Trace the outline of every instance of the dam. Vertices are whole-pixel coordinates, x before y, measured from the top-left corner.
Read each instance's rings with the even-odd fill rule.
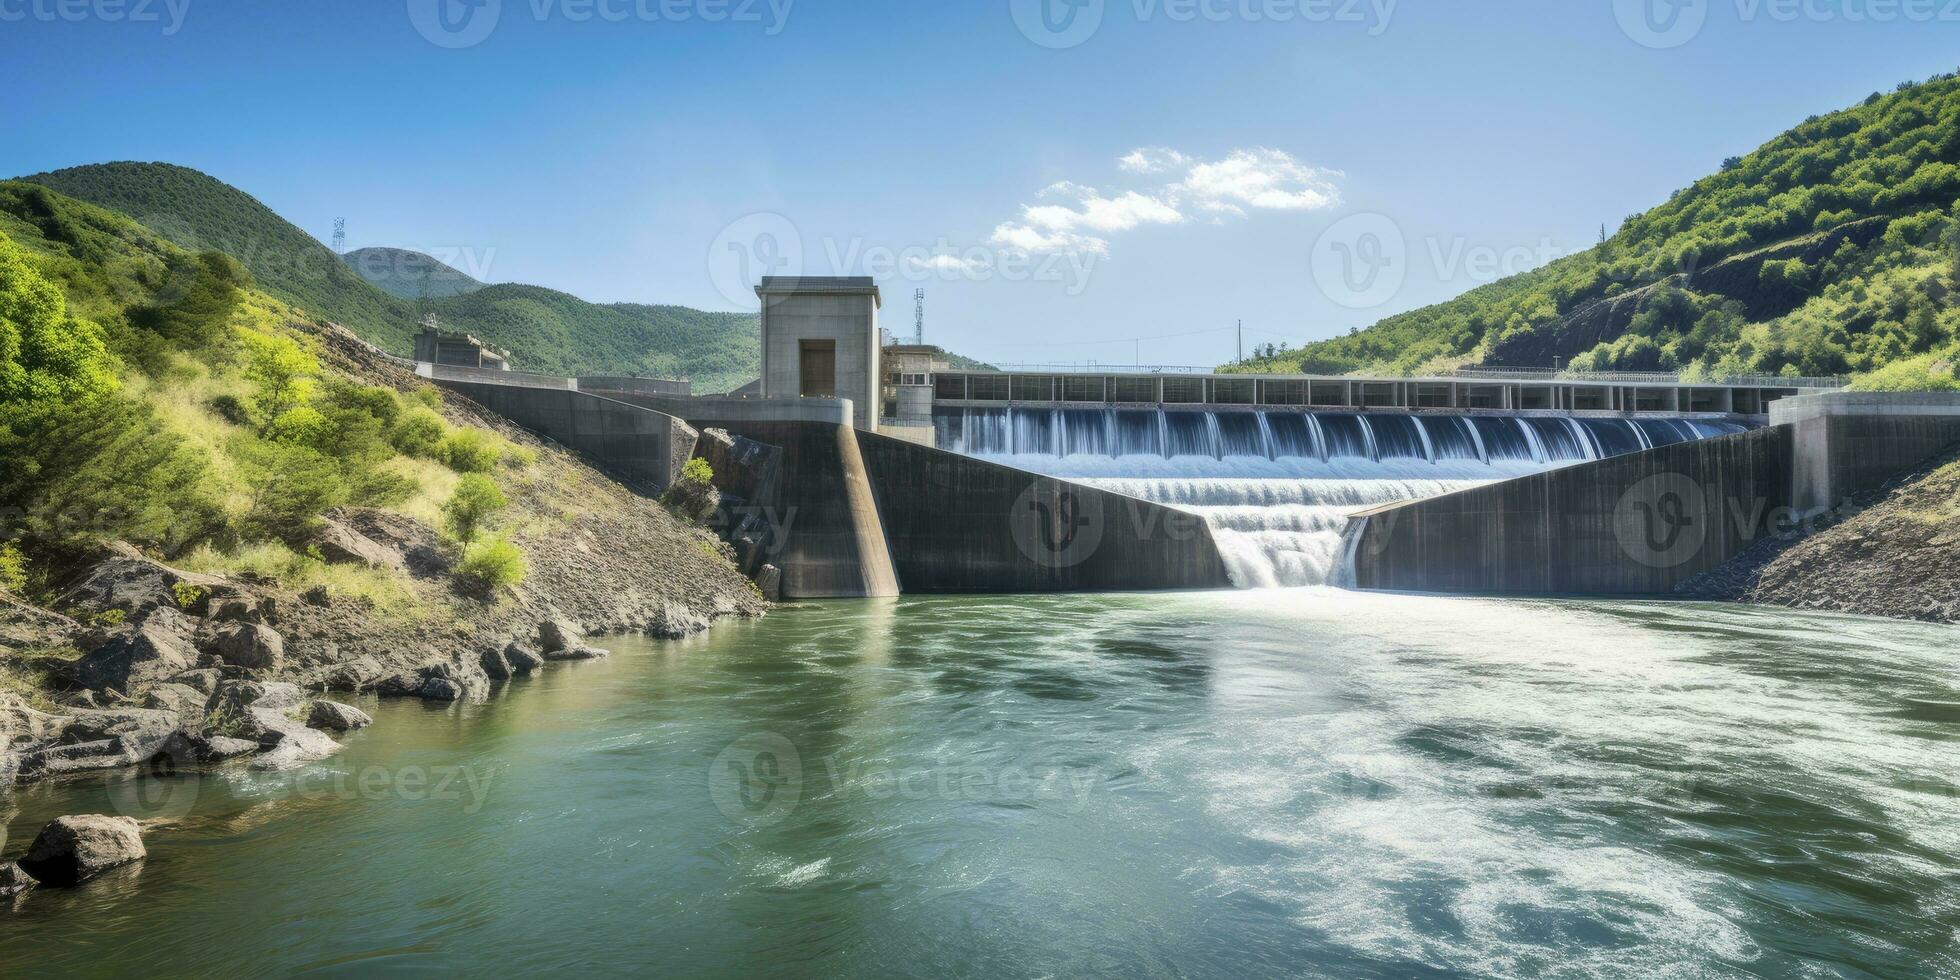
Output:
[[[727,394],[696,395],[685,382],[610,377],[558,378],[512,373],[505,364],[414,362],[417,372],[581,453],[643,491],[656,494],[692,455],[710,459],[726,504],[719,526],[751,575],[773,566],[786,598],[989,592],[1120,591],[1338,585],[1371,589],[1514,594],[1656,594],[1731,557],[1796,514],[1816,513],[1960,441],[1960,406],[1953,399],[1843,395],[1842,380],[1763,377],[1706,381],[1659,374],[1564,374],[1526,369],[1471,370],[1428,379],[1143,372],[1100,366],[1069,370],[953,370],[936,348],[881,342],[878,286],[868,278],[764,279],[756,288],[762,304],[762,378]],[[1694,550],[1655,559],[1634,527],[1652,537],[1694,528]]]

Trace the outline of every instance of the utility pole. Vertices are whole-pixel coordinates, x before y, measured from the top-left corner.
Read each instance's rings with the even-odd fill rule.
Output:
[[[1237,323],[1237,348],[1238,362],[1243,363],[1243,322],[1241,318]]]

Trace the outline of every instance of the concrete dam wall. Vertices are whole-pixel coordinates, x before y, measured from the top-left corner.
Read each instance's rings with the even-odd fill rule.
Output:
[[[909,593],[1101,591],[1225,588],[1231,584],[1208,523],[1193,513],[1071,481],[1057,479],[884,436],[860,432],[858,437],[903,589]]]
[[[1793,431],[1786,426],[1670,446],[1551,471],[1424,500],[1386,506],[1355,515],[1348,533],[1355,586],[1368,589],[1482,594],[1659,594],[1669,592],[1682,580],[1723,563],[1792,515]]]
[[[463,395],[516,424],[577,451],[594,464],[639,491],[651,494],[667,488],[694,449],[697,431],[679,418],[578,390],[436,378],[435,383]]]

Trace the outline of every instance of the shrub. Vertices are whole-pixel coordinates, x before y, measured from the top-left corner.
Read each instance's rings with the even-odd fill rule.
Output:
[[[442,419],[433,412],[426,409],[415,409],[401,416],[390,430],[389,439],[392,445],[401,452],[412,457],[430,459],[439,457],[447,428]]]
[[[479,474],[468,474],[459,481],[453,494],[442,508],[446,527],[455,538],[467,545],[472,542],[493,516],[507,505],[507,500],[492,480]]]
[[[181,581],[173,584],[172,588],[176,602],[179,608],[186,611],[195,610],[204,605],[209,599],[211,594],[208,588]]]
[[[369,470],[352,477],[348,484],[348,502],[357,506],[383,508],[399,506],[413,497],[421,485],[413,478],[384,470]]]
[[[705,459],[693,458],[685,463],[680,474],[661,497],[661,502],[678,516],[693,522],[704,522],[712,516],[720,501],[719,491],[714,487],[712,467]]]
[[[331,459],[312,449],[253,440],[236,444],[233,454],[240,464],[242,478],[251,496],[240,526],[248,538],[268,538],[294,542],[308,537],[320,527],[319,514],[346,501],[347,492],[338,466]]]
[[[304,404],[311,399],[319,369],[318,361],[288,336],[240,329],[239,336],[246,353],[244,373],[257,389],[253,402],[262,426],[269,427],[289,410]]]
[[[93,625],[109,629],[120,627],[127,619],[128,611],[118,608],[112,608],[96,614],[90,620]]]
[[[453,470],[459,473],[486,473],[492,470],[501,456],[500,449],[492,437],[481,430],[461,427],[442,441],[439,454],[445,463]]]
[[[0,591],[10,592],[18,594],[24,591],[27,585],[26,566],[26,559],[15,544],[0,544]]]
[[[213,397],[209,404],[211,410],[226,422],[233,425],[242,426],[249,424],[250,420],[249,410],[243,402],[235,396],[227,394]]]
[[[522,551],[508,540],[499,538],[482,542],[468,547],[455,569],[456,577],[465,585],[487,593],[500,588],[515,586],[524,579],[527,569]]]

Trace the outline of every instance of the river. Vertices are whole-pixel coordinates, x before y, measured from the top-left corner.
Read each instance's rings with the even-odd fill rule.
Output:
[[[38,891],[0,925],[0,974],[353,975],[447,969],[487,974],[933,975],[1456,976],[1928,976],[1960,972],[1960,675],[1952,628],[1735,607],[1627,602],[1453,600],[1304,589],[1168,595],[946,598],[804,604],[681,643],[617,638],[608,661],[554,666],[479,706],[362,700],[378,721],[331,759],[291,774],[213,772],[23,787],[11,803],[9,857],[52,815],[117,811],[151,819],[149,860],[79,889]]]

